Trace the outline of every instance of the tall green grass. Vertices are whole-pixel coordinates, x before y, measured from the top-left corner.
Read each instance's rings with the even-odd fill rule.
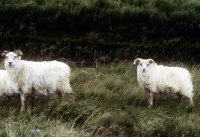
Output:
[[[63,0],[48,0],[50,1],[42,0],[18,0],[20,1],[12,0],[2,0],[0,4],[4,9],[4,10],[12,8],[13,9],[20,10],[27,7],[33,7],[30,9],[37,11],[37,10],[48,11],[52,13],[51,10],[55,10],[55,15],[66,13],[73,16],[78,16],[83,13],[89,13],[96,12],[96,14],[100,14],[101,16],[114,15],[118,15],[113,17],[111,16],[108,16],[112,18],[116,18],[120,17],[128,19],[128,17],[132,17],[140,15],[140,13],[146,15],[151,15],[156,17],[156,13],[162,20],[168,19],[166,17],[170,18],[171,14],[175,13],[178,11],[184,11],[187,13],[191,13],[191,14],[196,17],[200,17],[194,13],[199,12],[199,8],[200,2],[197,0],[175,0],[171,1],[165,0],[130,0],[132,1],[126,0],[84,0],[86,1],[79,0],[73,1],[75,0],[67,0],[69,1]],[[180,15],[182,14],[181,12]]]
[[[26,56],[41,56],[40,51],[45,50],[52,54],[52,58],[57,58],[61,57],[70,58],[82,58],[91,59],[94,61],[94,54],[97,53],[109,54],[112,59],[117,57],[129,59],[133,56],[141,56],[167,59],[174,58],[185,62],[188,58],[197,63],[200,59],[199,53],[200,49],[199,44],[199,37],[200,5],[200,0],[112,0],[29,0],[2,0],[0,3],[0,43],[1,45],[0,50],[8,50],[19,49],[23,50]],[[26,27],[20,29],[21,25]]]
[[[34,108],[24,113],[19,113],[21,104],[19,99],[14,99],[10,105],[4,100],[0,100],[0,124],[1,128],[0,132],[0,136],[20,136],[24,137],[31,136],[36,136],[31,132],[35,129],[40,129],[38,136],[59,136],[72,136],[76,137],[87,136],[95,136],[100,135],[108,136],[110,135],[123,137],[130,136],[198,136],[200,133],[199,125],[200,121],[200,108],[198,107],[200,94],[199,91],[200,71],[198,66],[191,66],[187,64],[172,62],[171,65],[185,67],[191,72],[194,86],[194,107],[188,107],[188,99],[183,99],[181,103],[176,99],[175,99],[161,95],[157,95],[154,100],[154,106],[150,110],[148,107],[148,99],[146,94],[139,86],[136,77],[136,67],[131,63],[110,64],[106,66],[94,68],[79,68],[73,67],[71,77],[71,85],[75,94],[75,103],[71,103],[65,95],[63,101],[61,104],[54,100],[43,98],[37,98],[36,103]]]

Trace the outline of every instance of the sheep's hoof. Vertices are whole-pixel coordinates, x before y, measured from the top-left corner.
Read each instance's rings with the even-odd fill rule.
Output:
[[[24,113],[25,111],[26,110],[21,110],[20,113]]]
[[[189,104],[190,107],[193,107],[194,105],[193,101],[192,100]]]
[[[21,111],[19,112],[25,112],[25,108],[21,108]]]
[[[190,104],[189,103],[188,108],[193,108],[194,106],[194,104]]]
[[[149,109],[152,108],[153,105],[149,105],[148,107]]]
[[[194,107],[194,104],[189,104],[189,107]]]

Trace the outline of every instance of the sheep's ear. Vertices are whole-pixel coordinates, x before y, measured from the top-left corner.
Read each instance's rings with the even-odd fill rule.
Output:
[[[150,64],[152,63],[155,64],[155,61],[152,59],[148,59]]]
[[[22,56],[23,54],[21,50],[15,50],[14,53],[15,53],[19,56]]]
[[[8,52],[9,54],[9,51],[5,50],[4,51],[2,54],[3,57],[5,57]]]
[[[140,64],[138,63],[142,60],[139,58],[138,58],[134,60],[133,64],[135,65]]]

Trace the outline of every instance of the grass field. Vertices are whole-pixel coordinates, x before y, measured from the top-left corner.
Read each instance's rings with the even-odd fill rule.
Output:
[[[198,106],[200,102],[198,99],[200,95],[199,93],[200,73],[198,66],[190,66],[186,64],[176,63],[171,63],[172,65],[177,66],[186,67],[191,73],[193,77],[194,91],[194,107],[188,107],[188,99],[183,99],[181,103],[176,99],[169,98],[162,95],[157,95],[152,109],[148,108],[147,96],[143,90],[138,85],[136,77],[136,67],[131,63],[109,64],[111,65],[95,68],[72,68],[71,83],[75,96],[75,103],[73,104],[68,101],[65,95],[63,101],[61,104],[54,100],[43,98],[36,98],[36,107],[24,113],[19,113],[21,104],[19,99],[13,99],[10,105],[4,98],[0,102],[0,124],[1,128],[0,132],[0,136],[5,137],[20,137],[36,136],[47,137],[59,137],[68,136],[73,137],[96,136],[118,136],[120,137],[139,136],[199,136],[200,132],[199,124],[200,122],[200,109]],[[33,132],[37,129],[41,130],[36,133]],[[1,63],[1,68],[3,69],[3,63]]]
[[[1,44],[0,51],[12,49],[21,49],[27,55],[39,57],[42,50],[46,50],[46,53],[53,53],[45,55],[51,59],[62,57],[75,59],[78,55],[87,59],[96,59],[94,53],[101,52],[109,53],[113,58],[117,57],[125,59],[129,59],[135,56],[139,56],[156,58],[161,60],[176,59],[194,64],[200,60],[199,51],[199,41],[200,1],[198,0],[99,0],[28,0],[2,0],[0,3],[0,34]],[[174,99],[160,95],[155,96],[154,107],[151,109],[147,108],[148,104],[148,99],[146,94],[139,86],[136,77],[136,67],[130,63],[110,64],[106,66],[94,68],[90,67],[82,68],[72,67],[71,83],[75,96],[75,103],[72,104],[65,96],[62,103],[46,98],[37,98],[35,108],[24,113],[20,113],[21,102],[19,98],[13,98],[10,103],[5,99],[0,99],[0,137],[32,137],[36,136],[47,137],[59,137],[68,136],[72,137],[99,136],[135,137],[162,136],[174,137],[182,136],[186,137],[199,136],[200,132],[199,124],[200,122],[199,94],[200,84],[200,71],[198,65],[190,65],[185,63],[169,62],[171,65],[185,67],[191,72],[194,86],[194,107],[188,107],[187,99],[183,99],[181,103],[176,99]],[[3,62],[0,65],[0,69],[4,69]]]

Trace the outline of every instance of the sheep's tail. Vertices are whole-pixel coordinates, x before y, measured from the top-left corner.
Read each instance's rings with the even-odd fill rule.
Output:
[[[191,79],[187,79],[189,80],[183,85],[181,85],[182,87],[182,94],[191,99],[192,99],[194,95],[193,90],[193,85]]]

